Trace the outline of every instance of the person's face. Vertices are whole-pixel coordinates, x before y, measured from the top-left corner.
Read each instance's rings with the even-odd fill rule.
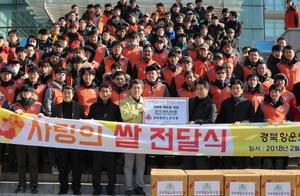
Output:
[[[156,32],[157,36],[163,36],[164,34],[164,30],[161,28],[159,28],[159,30],[158,28]]]
[[[201,8],[202,6],[202,2],[197,2],[196,5],[197,8]]]
[[[39,67],[39,69],[42,75],[43,75],[49,72],[50,66],[48,63],[47,65],[46,65]]]
[[[176,22],[179,23],[183,23],[183,17],[179,16],[177,17],[176,18]]]
[[[14,43],[17,42],[18,38],[18,36],[16,34],[12,33],[11,32],[8,36],[9,43],[10,42]]]
[[[208,44],[210,47],[213,43],[213,40],[208,39],[208,40],[203,41]]]
[[[110,38],[110,34],[106,32],[102,34],[102,39],[106,41],[108,41]]]
[[[213,59],[213,63],[216,67],[221,66],[222,66],[223,62],[223,59],[219,57],[214,57]]]
[[[132,16],[128,18],[128,21],[132,23],[136,22],[136,18]]]
[[[83,63],[73,63],[73,69],[75,70],[79,70],[83,67]]]
[[[174,13],[176,13],[180,11],[180,7],[173,7],[172,9]]]
[[[195,81],[196,81],[196,79],[193,73],[190,73],[185,76],[185,81],[188,86],[193,86]]]
[[[126,3],[126,0],[120,0],[120,2],[122,5]]]
[[[242,56],[247,55],[249,50],[250,50],[250,48],[246,48],[242,50]]]
[[[182,66],[182,70],[185,72],[192,70],[193,64],[191,62],[187,61],[183,61],[181,65]]]
[[[176,0],[176,3],[181,4],[183,3],[183,0]]]
[[[59,32],[60,29],[59,25],[55,25],[52,27],[52,31],[55,32]]]
[[[158,77],[158,74],[157,70],[151,70],[153,71],[148,71],[146,75],[147,80],[151,82],[155,82],[156,81]]]
[[[10,81],[12,77],[12,73],[8,72],[4,72],[2,73],[1,74],[1,80],[5,82],[6,82]]]
[[[124,37],[126,35],[126,31],[124,30],[119,30],[121,31],[117,31],[119,32],[117,33],[120,37]]]
[[[93,81],[95,77],[95,75],[90,73],[89,71],[85,71],[85,72],[82,76],[83,81],[87,84],[90,85]]]
[[[242,93],[243,93],[243,89],[240,84],[233,84],[231,87],[231,93],[234,98],[238,98],[241,97]]]
[[[212,14],[210,13],[206,13],[205,15],[205,19],[208,20],[210,20],[212,16]]]
[[[292,61],[295,56],[295,54],[294,50],[286,49],[284,51],[284,56],[288,61]]]
[[[131,2],[130,5],[130,6],[133,10],[134,8],[135,10],[136,4],[135,2]]]
[[[194,40],[195,45],[198,46],[204,43],[204,42],[203,38],[199,37],[196,37]]]
[[[192,4],[188,4],[187,8],[190,9],[194,9],[194,5]]]
[[[235,32],[231,30],[227,32],[228,36],[232,38],[234,37],[235,33]]]
[[[270,93],[269,92],[272,102],[277,102],[279,99],[281,95],[281,93],[280,92],[275,90],[271,90]]]
[[[61,39],[59,40],[63,42],[63,46],[66,47],[68,45],[68,41],[66,40],[61,40]]]
[[[111,97],[112,92],[111,91],[109,88],[101,88],[101,90],[99,92],[99,98],[104,102],[110,101],[109,100]]]
[[[202,58],[206,58],[209,53],[209,50],[202,48],[201,48],[199,53]]]
[[[73,12],[78,13],[79,8],[76,6],[75,5],[72,9]]]
[[[77,32],[77,28],[73,27],[74,28],[69,28],[69,32],[72,33],[76,33]]]
[[[17,53],[17,57],[21,60],[25,60],[27,56],[27,53],[25,51],[21,51]]]
[[[227,45],[224,45],[222,49],[225,54],[231,54],[233,51],[233,47],[229,44],[225,44]]]
[[[76,14],[75,13],[71,13],[70,15],[69,13],[69,19],[72,20],[76,20]]]
[[[226,63],[224,66],[224,67],[226,71],[226,77],[230,77],[232,75],[233,71],[233,64],[231,63]]]
[[[223,12],[222,15],[224,18],[228,18],[229,16],[229,12]]]
[[[205,28],[201,28],[200,33],[202,35],[206,36],[208,32],[209,31]]]
[[[123,87],[126,83],[126,79],[124,75],[118,75],[120,76],[116,76],[113,80],[114,84],[119,87]]]
[[[83,20],[82,19],[79,23],[79,27],[80,29],[84,29],[86,26],[86,22]]]
[[[73,91],[70,89],[64,89],[62,93],[63,95],[63,101],[66,102],[71,102],[73,98],[74,94],[73,96]]]
[[[39,34],[38,36],[40,40],[44,41],[48,39],[49,35],[47,34]]]
[[[143,51],[143,55],[145,59],[151,59],[153,54],[153,52],[151,48],[149,46],[147,49],[146,47]]]
[[[181,28],[177,30],[176,33],[177,35],[181,34],[185,33],[184,32],[183,28]]]
[[[66,25],[66,21],[63,19],[62,18],[59,22],[59,25],[62,27]]]
[[[279,45],[283,47],[285,47],[287,44],[285,40],[280,40],[276,43]]]
[[[259,56],[258,52],[250,52],[249,56],[249,60],[251,63],[255,63],[259,60]]]
[[[27,47],[27,57],[32,57],[35,53],[35,51],[33,47]]]
[[[85,57],[85,53],[84,50],[76,50],[75,52],[75,56],[80,56],[78,57],[84,58]]]
[[[286,87],[285,86],[285,80],[283,79],[276,79],[275,85],[276,84],[277,84],[282,88]]]
[[[114,45],[116,46],[112,47],[112,53],[115,55],[120,55],[122,51],[122,47],[119,45]]]
[[[183,42],[182,43],[186,42],[186,37],[185,36],[181,36],[178,38],[179,42]]]
[[[161,50],[163,49],[164,45],[164,43],[160,41],[156,41],[158,42],[155,42],[155,45],[156,49]]]
[[[93,12],[94,14],[94,7],[88,9],[88,13],[92,14]]]
[[[98,41],[98,35],[90,35],[89,37],[88,35],[88,39],[90,43],[97,43]]]
[[[192,20],[194,16],[193,14],[189,14],[185,16],[187,17],[186,18],[190,20]]]
[[[175,65],[173,66],[177,65],[179,59],[180,58],[176,56],[172,56],[168,58],[169,61],[171,65]]]
[[[22,93],[21,94],[24,99],[28,99],[31,98],[33,93],[30,91],[22,91]]]
[[[57,80],[59,82],[64,82],[66,79],[66,74],[64,73],[58,73],[56,74],[55,75],[55,80]]]
[[[169,15],[165,15],[165,17],[164,17],[166,21],[170,21],[171,20],[171,16]]]
[[[288,1],[287,3],[286,1],[286,6],[289,7],[291,7],[293,3],[292,1]]]
[[[131,93],[134,98],[139,98],[141,95],[143,91],[142,85],[140,84],[133,84],[133,85],[130,90],[131,90]]]
[[[95,9],[95,13],[98,15],[101,11],[100,7],[96,7]]]
[[[229,13],[229,19],[230,21],[234,21],[235,19],[234,15],[233,17],[231,13]]]
[[[267,69],[265,64],[258,64],[257,69],[257,74],[260,75],[265,75],[267,73]]]
[[[211,23],[213,24],[211,25],[217,26],[219,22],[218,23],[218,19],[214,19],[216,18],[212,19]]]
[[[210,90],[206,88],[205,89],[204,84],[197,84],[196,87],[196,96],[200,99],[205,99],[203,98],[207,97],[209,91]]]
[[[157,6],[157,10],[160,11],[161,11],[165,8],[162,6]]]
[[[249,78],[247,82],[250,88],[255,88],[256,87],[258,83],[258,79],[256,77],[252,77],[250,78]]]
[[[56,65],[58,64],[60,60],[59,56],[52,55],[50,58],[50,60],[51,64]]]
[[[114,10],[114,14],[120,16],[121,14],[120,10]]]
[[[282,51],[281,51],[276,50],[272,52],[273,56],[278,59],[280,59],[282,55]]]
[[[56,51],[60,53],[62,52],[64,48],[57,44],[53,46],[55,52]]]
[[[152,16],[151,15],[151,19],[155,22],[157,22],[159,18],[159,16],[155,14]]]
[[[2,38],[0,38],[0,47],[2,47],[4,43],[4,39]]]
[[[193,47],[194,41],[193,39],[189,39],[187,42],[187,46],[189,49]]]
[[[112,19],[113,23],[116,24],[120,22],[120,18],[118,17],[114,17],[116,18]]]
[[[225,81],[226,77],[226,73],[225,70],[218,70],[220,71],[216,71],[216,79],[219,81],[223,81],[221,82]]]
[[[85,52],[85,56],[88,60],[92,55],[92,52],[87,50]]]
[[[29,82],[30,80],[32,83],[36,83],[37,82],[39,78],[39,74],[36,72],[32,72],[28,73]]]
[[[144,40],[145,36],[145,34],[142,30],[140,33],[139,31],[139,36],[141,40]]]

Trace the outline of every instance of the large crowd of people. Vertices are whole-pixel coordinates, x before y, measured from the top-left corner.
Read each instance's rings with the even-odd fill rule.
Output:
[[[20,46],[18,31],[14,30],[8,31],[7,40],[0,34],[1,63],[0,68],[0,99],[1,107],[15,112],[19,114],[28,113],[44,116],[74,119],[92,119],[136,123],[142,123],[144,110],[143,97],[189,97],[189,124],[264,122],[269,123],[291,121],[300,121],[299,104],[300,106],[300,64],[297,59],[293,46],[287,44],[285,38],[278,38],[277,43],[272,49],[272,53],[266,63],[257,49],[246,46],[241,48],[240,41],[244,23],[237,19],[237,12],[226,8],[222,9],[222,17],[215,15],[213,6],[203,7],[203,0],[197,0],[193,3],[183,4],[182,0],[177,0],[170,9],[159,3],[150,15],[141,11],[135,0],[120,0],[116,6],[106,3],[103,10],[100,4],[87,4],[87,9],[81,17],[78,13],[78,5],[72,5],[71,10],[52,25],[52,30],[40,29],[36,35],[30,35],[25,46]],[[38,193],[38,157],[42,155],[44,162],[50,162],[53,174],[59,174],[60,188],[59,194],[68,194],[68,173],[70,164],[73,176],[72,189],[75,195],[80,195],[81,157],[92,158],[94,196],[102,193],[101,173],[106,167],[109,183],[106,187],[108,195],[115,195],[116,173],[116,160],[123,156],[117,153],[83,151],[71,149],[43,148],[19,145],[8,145],[9,165],[12,172],[16,154],[18,166],[19,183],[15,193],[26,192],[26,160],[28,155],[30,178],[30,189],[32,194]],[[183,156],[175,157],[176,163],[180,163],[184,169],[198,169],[231,168],[234,161],[239,168],[285,169],[289,158],[283,157],[218,157]],[[126,190],[126,195],[145,195],[144,188],[145,154],[124,153],[124,167]],[[164,156],[157,156],[158,167],[164,167]],[[134,165],[136,178],[133,185],[132,177]],[[1,144],[1,164],[5,146]]]

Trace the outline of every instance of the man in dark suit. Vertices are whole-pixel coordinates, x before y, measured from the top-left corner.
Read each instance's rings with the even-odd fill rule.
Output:
[[[68,193],[68,172],[69,157],[72,171],[72,186],[73,194],[77,195],[81,195],[80,189],[81,179],[80,151],[73,149],[59,149],[58,154],[58,158],[59,176],[60,188],[59,195],[66,194]],[[69,86],[65,86],[62,91],[63,101],[62,103],[53,106],[51,110],[51,117],[63,118],[74,119],[79,119],[84,118],[84,109],[82,105],[74,101],[73,102],[73,98],[75,93],[73,87]]]

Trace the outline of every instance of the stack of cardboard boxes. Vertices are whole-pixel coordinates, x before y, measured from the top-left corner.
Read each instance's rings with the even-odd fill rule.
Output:
[[[173,169],[169,170],[165,169],[153,169],[151,172],[151,196],[300,196],[300,170],[185,170]]]

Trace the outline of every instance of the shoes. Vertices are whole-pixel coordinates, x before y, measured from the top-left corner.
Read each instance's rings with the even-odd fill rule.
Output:
[[[142,187],[137,187],[135,190],[135,195],[146,195],[146,193],[144,192]]]
[[[53,175],[59,175],[59,171],[57,167],[58,166],[53,166],[51,171]]]
[[[23,185],[18,185],[17,189],[13,192],[16,193],[25,193],[26,189],[27,188]]]
[[[107,190],[107,194],[110,195],[116,195],[115,191],[113,190]]]
[[[79,191],[73,191],[73,194],[76,195],[81,195],[81,192]]]
[[[58,193],[58,195],[61,195],[69,193],[67,192],[69,191],[64,191],[60,190]]]
[[[100,195],[102,191],[100,190],[95,190],[93,193],[93,195]]]
[[[32,185],[31,188],[31,194],[37,194],[38,192],[37,185]]]
[[[134,195],[134,191],[132,190],[126,190],[125,195],[127,196]]]

